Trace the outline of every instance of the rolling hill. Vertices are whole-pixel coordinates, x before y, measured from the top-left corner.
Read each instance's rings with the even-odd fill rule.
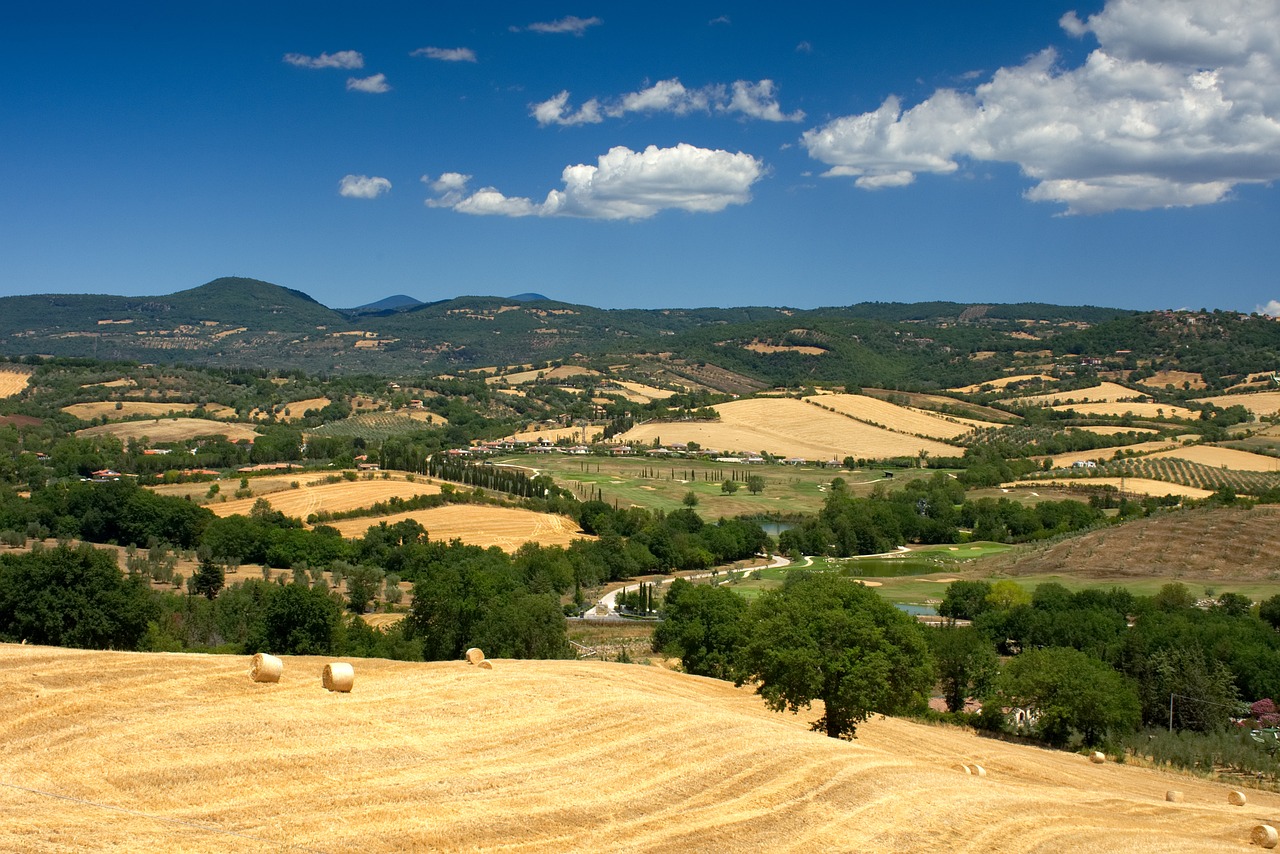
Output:
[[[804,716],[773,714],[745,688],[650,667],[582,661],[498,662],[488,671],[461,662],[411,663],[356,659],[354,691],[328,694],[319,683],[325,659],[287,656],[279,684],[252,683],[246,657],[96,652],[0,645],[0,680],[7,711],[0,719],[0,849],[34,851],[402,851],[406,850],[631,851],[855,850],[860,851],[1244,851],[1253,825],[1280,814],[1280,795],[1250,791],[1247,807],[1227,805],[1228,784],[1116,764],[1093,765],[1079,755],[1008,744],[956,730],[887,719],[867,721],[852,744],[808,732]],[[983,765],[986,777],[964,774],[961,763]],[[1163,800],[1170,788],[1185,792],[1184,804]]]

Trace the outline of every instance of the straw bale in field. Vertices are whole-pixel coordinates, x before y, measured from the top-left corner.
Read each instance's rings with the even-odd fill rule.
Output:
[[[250,674],[252,681],[262,683],[275,683],[279,681],[283,671],[283,663],[281,659],[265,653],[258,653],[253,656],[251,664]]]
[[[960,764],[957,769],[968,775],[972,774],[970,766],[966,764]]]
[[[979,777],[984,777],[988,775],[984,767],[980,765],[975,764],[971,766],[973,774]]]
[[[1267,849],[1272,849],[1277,846],[1278,838],[1277,830],[1273,826],[1266,824],[1260,824],[1253,828],[1251,834],[1251,843]]]
[[[484,669],[493,670],[493,662],[487,659],[485,659],[478,662],[477,665],[479,668]]]
[[[1166,802],[1181,803],[1185,800],[1184,792],[1177,790],[1167,790],[1165,797]]]
[[[338,692],[347,693],[351,691],[354,683],[354,669],[349,663],[341,662],[335,662],[325,665],[322,676],[322,684],[324,688],[332,692]]]
[[[1102,752],[1095,751],[1090,754],[1089,758],[1090,762],[1097,764],[1101,764],[1105,762],[1106,758]]]
[[[1237,790],[1233,790],[1228,793],[1227,799],[1229,804],[1236,806],[1244,806],[1247,802],[1247,796],[1243,791]]]
[[[473,647],[466,650],[465,657],[469,664],[476,665],[485,660],[483,650]]]

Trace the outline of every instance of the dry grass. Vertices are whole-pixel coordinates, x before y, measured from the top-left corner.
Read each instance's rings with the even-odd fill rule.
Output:
[[[1055,378],[1046,374],[1025,374],[997,378],[984,382],[951,389],[950,391],[962,393],[975,393],[985,386],[1001,389],[1013,384],[1039,380],[1047,382],[1056,382]]]
[[[746,350],[764,354],[768,354],[784,352],[793,352],[805,355],[816,356],[826,354],[828,350],[818,347],[806,345],[774,345],[756,340],[742,347]]]
[[[345,538],[359,538],[369,528],[383,522],[393,524],[410,518],[425,526],[431,540],[448,541],[457,538],[468,544],[486,547],[497,546],[511,553],[526,542],[533,541],[545,546],[557,545],[566,546],[574,540],[589,538],[579,531],[576,522],[565,517],[521,509],[480,505],[448,505],[441,507],[378,517],[366,517],[332,522]]]
[[[829,394],[816,398],[807,398],[863,421],[867,421],[895,431],[924,436],[941,440],[950,440],[971,433],[975,426],[990,427],[1001,426],[993,423],[948,418],[922,410],[909,408],[866,395]]]
[[[88,421],[104,416],[111,420],[116,420],[141,416],[156,418],[163,417],[171,412],[180,413],[188,413],[198,408],[198,404],[137,401],[98,401],[74,404],[62,408],[63,411],[82,420]],[[235,409],[219,404],[210,404],[203,407],[212,418],[235,417]]]
[[[603,427],[566,427],[564,428],[544,428],[527,430],[512,434],[509,438],[515,441],[536,442],[542,438],[554,443],[563,438],[567,438],[571,441],[586,443],[596,441],[603,433]]]
[[[780,456],[820,460],[841,459],[847,456],[872,459],[916,455],[921,449],[936,457],[959,455],[959,448],[931,439],[915,437],[866,424],[798,400],[765,398],[735,401],[713,407],[722,415],[720,422],[655,422],[635,427],[622,436],[620,440],[634,444],[646,444],[659,437],[665,443],[697,441],[703,448],[749,452],[767,451]]]
[[[1181,390],[1186,383],[1188,388],[1199,389],[1207,387],[1200,373],[1171,370],[1157,371],[1149,378],[1138,381],[1141,385],[1161,389],[1167,385],[1171,385]]]
[[[289,402],[278,407],[279,411],[275,413],[277,421],[288,422],[300,420],[308,410],[319,410],[331,404],[332,400],[327,397],[319,397]],[[270,413],[260,409],[255,409],[250,413],[250,417],[255,420],[267,419]]]
[[[1280,391],[1267,391],[1245,394],[1233,394],[1197,399],[1201,403],[1211,403],[1216,406],[1224,408],[1235,405],[1239,405],[1250,411],[1256,418],[1280,412]]]
[[[1119,451],[1132,452],[1142,454],[1154,453],[1183,447],[1180,442],[1172,440],[1159,440],[1128,445],[1121,448],[1102,448],[1086,451],[1074,452],[1057,455],[1035,457],[1031,459],[1038,462],[1047,458],[1052,460],[1056,468],[1068,467],[1078,461],[1101,460],[1105,461],[1114,458]]]
[[[1199,499],[1214,495],[1213,491],[1164,481],[1132,477],[1121,478],[1115,477],[1089,477],[1087,478],[1070,478],[1037,480],[1019,485],[1030,483],[1035,486],[1112,486],[1118,489],[1122,486],[1126,494],[1160,497],[1168,495]]]
[[[1233,449],[1201,445],[1180,448],[1173,450],[1152,454],[1149,458],[1178,458],[1209,466],[1239,471],[1252,471],[1271,472],[1280,471],[1280,459]]]
[[[208,506],[217,516],[224,517],[235,514],[248,515],[254,503],[261,497],[270,503],[272,507],[290,517],[305,519],[311,514],[322,511],[341,512],[367,507],[394,497],[405,499],[418,495],[438,494],[440,490],[436,485],[419,482],[412,483],[402,480],[384,480],[376,478],[372,480],[345,481],[337,483],[302,486],[297,489],[259,493],[252,497],[213,503]],[[257,480],[250,480],[251,487],[257,487]]]
[[[634,851],[846,850],[876,852],[1242,851],[1258,821],[1280,809],[1280,796],[1252,791],[1248,808],[1231,807],[1222,784],[1124,765],[1094,766],[1081,756],[1007,744],[956,730],[889,719],[868,721],[851,744],[806,731],[807,716],[771,714],[747,689],[651,667],[594,662],[501,662],[490,672],[458,662],[414,663],[363,660],[351,694],[328,693],[319,685],[326,658],[286,657],[278,685],[251,682],[248,657],[115,653],[5,646],[0,647],[0,680],[7,700],[0,731],[7,748],[0,759],[0,848],[17,851],[124,851],[253,852],[288,849],[372,852],[418,850],[592,851],[616,847]],[[955,771],[960,763],[984,766],[985,779]],[[1163,794],[1176,786],[1187,802],[1167,805]]]
[[[225,436],[229,441],[254,440],[258,435],[255,429],[247,425],[194,418],[179,417],[170,419],[126,422],[102,425],[75,432],[78,437],[105,435],[114,435],[126,442],[130,439],[147,437],[151,442],[176,442],[200,436],[219,435]]]
[[[1175,405],[1155,403],[1119,402],[1095,402],[1058,405],[1051,408],[1061,411],[1071,410],[1082,415],[1095,415],[1115,417],[1122,417],[1129,415],[1140,418],[1174,418],[1186,420],[1199,420],[1199,412]]]
[[[491,384],[501,383],[515,385],[542,380],[566,379],[572,377],[584,375],[599,376],[598,371],[575,365],[565,365],[545,370],[532,370],[486,377],[485,382]]]
[[[1023,397],[1010,398],[1002,402],[1024,406],[1028,405],[1043,406],[1057,406],[1068,401],[1074,401],[1082,403],[1105,403],[1130,400],[1146,396],[1142,393],[1112,382],[1104,382],[1094,387]]]
[[[15,396],[23,391],[28,385],[33,372],[29,369],[13,366],[6,366],[0,370],[0,398],[6,398]]]

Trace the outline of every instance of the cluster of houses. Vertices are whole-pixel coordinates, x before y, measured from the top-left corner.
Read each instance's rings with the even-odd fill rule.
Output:
[[[613,457],[638,457],[668,459],[697,459],[719,463],[756,465],[772,461],[793,465],[840,466],[839,460],[817,461],[796,457],[780,458],[754,453],[728,453],[720,450],[701,448],[692,449],[685,443],[675,443],[653,448],[643,448],[625,444],[557,445],[545,437],[532,441],[507,439],[479,443],[468,447],[451,449],[445,453],[451,457],[480,458],[508,453],[561,454],[576,456],[605,455]]]

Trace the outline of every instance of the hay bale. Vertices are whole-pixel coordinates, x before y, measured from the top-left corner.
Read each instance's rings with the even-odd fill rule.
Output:
[[[493,665],[491,661],[487,659],[483,659],[478,662],[477,666],[482,669],[486,669],[493,670]]]
[[[281,659],[265,653],[257,653],[252,657],[250,674],[252,681],[260,683],[275,683],[279,681],[283,670],[283,663]]]
[[[1095,764],[1101,764],[1105,762],[1106,758],[1104,753],[1097,751],[1095,751],[1090,754],[1089,761]]]
[[[1233,790],[1228,793],[1227,799],[1229,804],[1237,806],[1244,806],[1247,802],[1247,796],[1243,791],[1237,790]]]
[[[1180,803],[1184,802],[1184,792],[1177,790],[1168,790],[1165,795],[1165,799],[1167,802]]]
[[[322,676],[322,684],[324,688],[332,692],[339,692],[346,693],[351,691],[354,683],[354,670],[350,664],[343,662],[336,662],[325,665]]]
[[[473,647],[468,649],[465,654],[466,660],[472,665],[477,665],[484,661],[485,657],[483,652],[481,649]]]
[[[971,766],[973,774],[979,777],[985,777],[987,773],[984,767],[980,765],[975,764]]]
[[[957,769],[968,775],[972,774],[970,766],[966,764],[960,764]]]
[[[1277,830],[1273,826],[1265,824],[1261,824],[1254,827],[1251,834],[1251,843],[1267,849],[1272,849],[1277,846],[1278,838]]]

